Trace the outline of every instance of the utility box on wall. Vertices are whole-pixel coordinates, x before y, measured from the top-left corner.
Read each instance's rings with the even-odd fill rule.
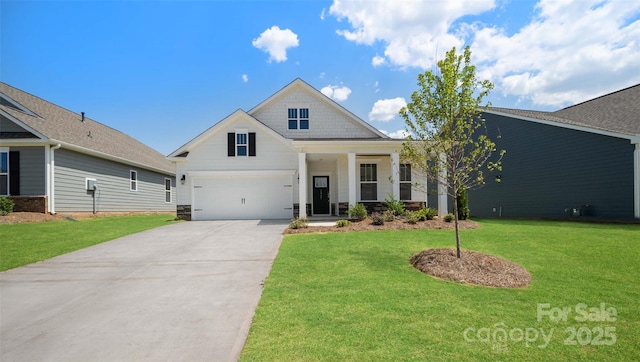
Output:
[[[98,188],[97,181],[98,180],[94,179],[87,178],[86,181],[86,190],[93,191],[97,189]]]

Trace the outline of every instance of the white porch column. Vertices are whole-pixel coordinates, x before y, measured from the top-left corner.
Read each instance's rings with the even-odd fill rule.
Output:
[[[307,178],[306,157],[306,153],[299,153],[298,156],[299,166],[298,164],[299,183],[298,187],[299,189],[299,218],[307,217],[306,211],[307,197]]]
[[[447,186],[440,181],[438,183],[438,216],[442,217],[448,214],[448,201]],[[447,170],[443,168],[438,177],[439,180],[446,180],[447,176]],[[441,156],[444,157],[444,155]]]
[[[394,200],[400,200],[400,179],[399,175],[400,169],[399,153],[391,153],[391,164],[392,186],[392,193]]]
[[[634,153],[634,216],[636,219],[640,219],[640,143],[636,143]]]
[[[357,202],[356,191],[356,153],[348,153],[348,197],[349,207],[355,206]]]

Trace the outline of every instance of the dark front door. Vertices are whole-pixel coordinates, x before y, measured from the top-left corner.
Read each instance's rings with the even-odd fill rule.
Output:
[[[313,214],[330,214],[329,186],[329,176],[313,176]]]

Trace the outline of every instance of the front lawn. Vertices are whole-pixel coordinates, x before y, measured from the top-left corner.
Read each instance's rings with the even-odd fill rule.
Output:
[[[0,224],[0,271],[6,270],[46,259],[93,245],[127,235],[164,225],[173,218],[169,215],[163,214],[117,216],[82,219],[75,221],[71,220],[36,223]]]
[[[636,225],[616,225],[539,221],[482,220],[478,229],[462,231],[462,248],[494,255],[521,264],[532,274],[533,282],[525,289],[501,289],[464,285],[436,279],[414,269],[409,263],[409,257],[423,249],[454,246],[453,230],[423,230],[286,235],[265,286],[241,359],[247,361],[346,361],[449,360],[453,361],[498,360],[536,361],[541,360],[638,360],[640,356],[640,267],[640,227]]]

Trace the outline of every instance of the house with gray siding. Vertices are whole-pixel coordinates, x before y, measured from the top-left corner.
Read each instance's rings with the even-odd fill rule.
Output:
[[[500,182],[489,182],[482,188],[469,192],[470,215],[480,217],[523,217],[627,219],[640,218],[640,84],[631,87],[553,112],[545,112],[498,108],[491,108],[483,114],[488,132],[499,148],[508,151],[503,159],[503,171],[499,172]]]
[[[174,166],[162,154],[123,133],[80,114],[68,110],[4,83],[0,83],[0,196],[9,196],[16,204],[15,211],[55,212],[145,212],[174,211],[176,203]]]

